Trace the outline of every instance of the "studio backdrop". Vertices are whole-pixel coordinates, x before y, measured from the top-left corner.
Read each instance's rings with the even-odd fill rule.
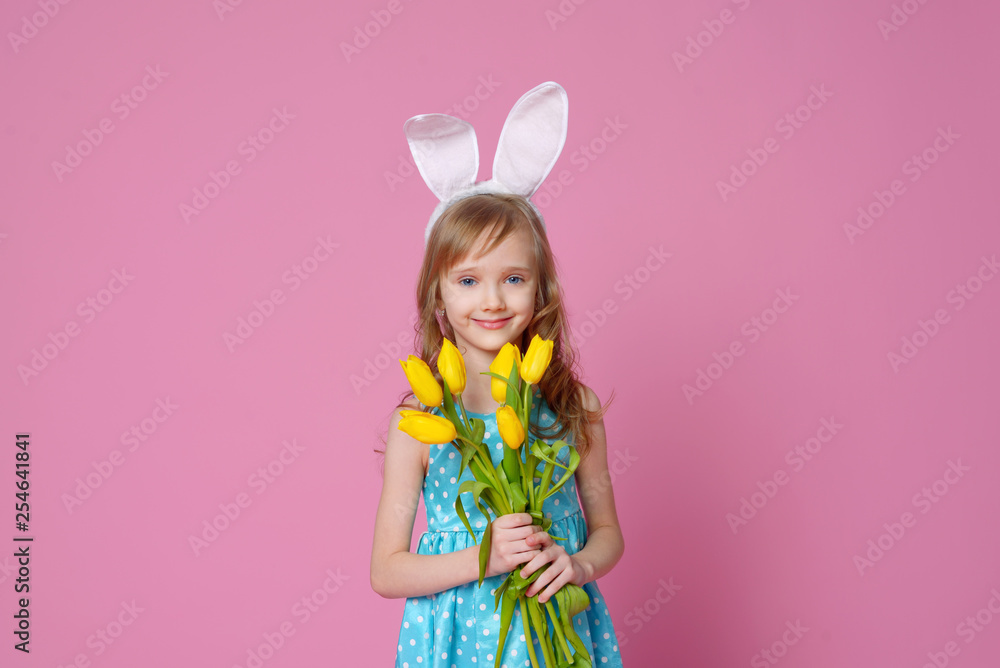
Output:
[[[554,0],[503,2],[186,0],[174,2],[7,0],[2,6],[0,275],[4,321],[0,369],[0,665],[54,668],[391,666],[404,602],[379,598],[368,581],[372,533],[382,479],[377,454],[406,382],[397,360],[414,352],[415,287],[427,220],[436,202],[413,165],[402,127],[410,116],[439,111],[466,120],[476,128],[486,180],[505,115],[524,92],[547,80],[562,84],[569,98],[569,135],[559,160],[533,200],[546,217],[585,383],[612,405],[606,416],[609,474],[627,547],[617,567],[600,581],[627,667],[993,667],[1000,657],[1000,575],[997,327],[1000,322],[996,6],[987,2],[702,0],[667,3]]]

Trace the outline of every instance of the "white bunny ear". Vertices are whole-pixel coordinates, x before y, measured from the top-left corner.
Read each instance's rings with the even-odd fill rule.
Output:
[[[445,201],[457,192],[472,185],[478,173],[479,161],[478,147],[474,129],[468,122],[443,114],[425,114],[413,117],[404,124],[404,131],[417,167],[426,184],[439,200]]]
[[[546,82],[525,93],[512,108],[501,133],[493,167],[493,179],[502,183],[512,191],[527,198],[535,192],[552,169],[563,148],[567,134],[568,118],[568,98],[565,90],[556,82]]]

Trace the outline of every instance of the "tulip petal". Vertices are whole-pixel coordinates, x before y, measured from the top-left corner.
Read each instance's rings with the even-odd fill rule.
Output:
[[[531,341],[522,361],[521,368],[521,378],[529,384],[537,384],[550,363],[554,341],[541,339],[537,333]]]
[[[422,404],[431,407],[440,405],[443,397],[441,388],[427,364],[421,359],[414,355],[410,355],[406,361],[400,360],[401,365],[415,395]]]
[[[457,433],[453,424],[445,418],[420,411],[400,411],[401,417],[397,428],[419,441],[426,444],[441,444],[450,442],[457,438]],[[405,416],[401,415],[406,412]]]
[[[489,367],[490,372],[500,374],[499,378],[491,379],[491,393],[495,401],[499,403],[505,403],[509,390],[503,379],[509,378],[512,365],[519,370],[521,363],[521,357],[519,349],[512,343],[508,342],[501,349]]]
[[[466,373],[464,359],[458,349],[450,340],[445,338],[438,356],[437,363],[438,369],[450,388],[452,393],[457,394],[463,393],[466,385]]]

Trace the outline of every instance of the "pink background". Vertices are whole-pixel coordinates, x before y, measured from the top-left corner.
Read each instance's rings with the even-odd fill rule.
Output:
[[[31,655],[13,651],[14,559],[0,556],[1,665],[246,666],[268,636],[279,646],[264,666],[389,666],[393,659],[403,602],[378,598],[368,585],[371,533],[381,482],[375,448],[405,382],[396,360],[410,352],[414,286],[433,197],[411,167],[401,125],[418,112],[463,114],[477,129],[486,179],[504,118],[521,94],[547,79],[562,83],[570,96],[567,146],[537,201],[549,225],[588,382],[603,399],[618,394],[606,421],[616,498],[627,546],[618,568],[601,580],[628,666],[961,666],[994,666],[1000,657],[998,389],[997,162],[997,7],[988,2],[740,2],[623,3],[561,1],[495,3],[244,1],[221,13],[210,0],[171,2],[8,0],[0,11],[3,179],[0,260],[3,300],[0,555],[13,552],[15,433],[30,432]],[[59,175],[52,165],[81,143],[87,155]],[[196,550],[190,540],[214,520],[224,529]],[[249,316],[257,325],[243,342],[226,341]],[[181,213],[212,180],[200,212]],[[853,230],[860,206],[882,214]],[[346,57],[340,45],[357,39],[362,48]]]

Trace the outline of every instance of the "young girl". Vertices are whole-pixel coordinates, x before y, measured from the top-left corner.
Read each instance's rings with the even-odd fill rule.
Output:
[[[444,211],[430,234],[417,289],[422,355],[441,382],[435,364],[444,336],[453,341],[464,356],[468,381],[462,398],[469,415],[486,421],[485,441],[496,465],[502,461],[502,442],[497,431],[490,376],[483,375],[503,345],[512,341],[523,353],[534,334],[554,341],[552,360],[539,386],[531,418],[536,436],[551,441],[560,438],[574,444],[583,457],[574,477],[544,503],[543,512],[554,521],[546,533],[525,513],[501,516],[494,523],[485,581],[477,586],[482,532],[488,521],[471,502],[464,504],[478,539],[475,543],[454,511],[458,484],[472,478],[468,469],[457,479],[460,460],[453,445],[424,445],[397,429],[400,408],[422,409],[410,392],[393,413],[386,441],[383,489],[376,518],[371,568],[372,589],[387,599],[407,597],[396,654],[396,667],[494,666],[499,626],[493,593],[508,572],[520,566],[525,578],[548,563],[548,568],[527,591],[543,603],[567,582],[584,587],[591,605],[575,617],[576,631],[591,651],[593,666],[622,666],[613,623],[596,580],[612,569],[625,550],[608,473],[602,406],[593,392],[577,380],[559,283],[544,227],[532,206],[520,195],[477,194],[459,200]],[[502,666],[530,665],[519,605],[503,651]],[[409,551],[419,495],[423,495],[429,530],[421,536],[416,554]]]
[[[491,377],[483,374],[505,343],[514,343],[523,354],[534,335],[554,342],[551,361],[534,394],[528,441],[562,439],[574,445],[582,457],[575,475],[543,503],[543,512],[552,522],[547,532],[532,524],[528,513],[500,516],[494,522],[485,578],[478,586],[481,541],[489,521],[468,498],[466,516],[477,535],[474,541],[455,511],[459,484],[474,478],[467,467],[459,476],[461,459],[451,444],[427,446],[397,429],[402,408],[422,410],[411,391],[393,412],[386,440],[383,488],[376,517],[371,566],[371,587],[384,598],[406,598],[396,655],[396,668],[482,667],[531,665],[519,605],[498,663],[495,655],[501,616],[495,610],[495,592],[508,572],[520,567],[523,578],[548,566],[526,592],[543,604],[568,582],[585,588],[591,604],[574,618],[575,631],[589,649],[593,666],[622,666],[613,624],[596,580],[614,568],[624,550],[608,469],[602,406],[594,393],[577,379],[562,295],[543,220],[529,199],[555,164],[566,138],[567,98],[563,87],[548,81],[527,92],[512,108],[499,139],[492,180],[476,183],[479,156],[474,130],[467,122],[441,114],[416,115],[404,126],[418,171],[440,201],[427,226],[425,255],[417,286],[418,336],[421,355],[441,382],[435,363],[445,337],[453,341],[464,357],[468,381],[462,395],[467,414],[485,421],[484,441],[496,466],[501,463],[504,446],[497,429]],[[416,554],[410,552],[414,516],[422,494],[429,530],[421,535]],[[569,451],[563,449],[560,457],[565,465]]]

